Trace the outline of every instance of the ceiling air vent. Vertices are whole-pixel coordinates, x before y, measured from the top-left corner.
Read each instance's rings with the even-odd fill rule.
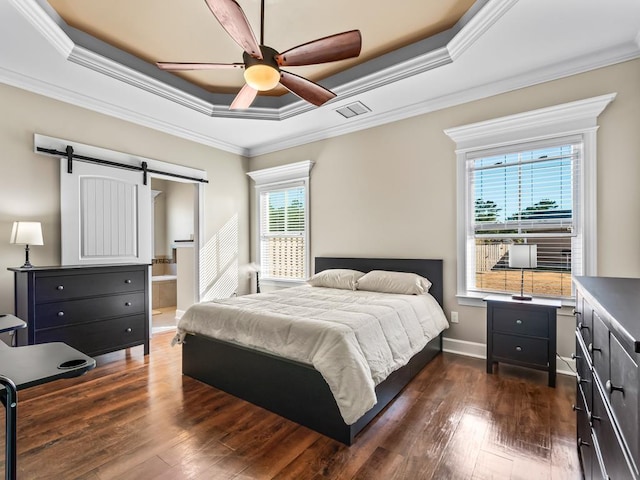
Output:
[[[361,102],[356,102],[351,104],[350,104],[335,110],[345,118],[351,118],[372,111]]]

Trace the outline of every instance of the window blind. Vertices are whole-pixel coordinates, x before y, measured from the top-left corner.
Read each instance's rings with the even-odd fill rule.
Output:
[[[306,194],[304,184],[289,187],[267,190],[260,193],[260,243],[261,275],[266,278],[301,279],[306,279],[305,263],[306,201]]]
[[[467,284],[470,290],[485,292],[517,292],[520,286],[520,271],[508,268],[508,249],[510,244],[517,243],[537,244],[538,267],[525,273],[525,290],[537,295],[560,297],[571,297],[571,274],[581,274],[582,257],[579,190],[582,161],[582,145],[580,137],[569,137],[548,142],[520,145],[516,148],[482,152],[467,160],[468,195],[467,242]]]

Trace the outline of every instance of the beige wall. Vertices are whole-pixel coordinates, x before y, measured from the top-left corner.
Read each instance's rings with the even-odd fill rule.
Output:
[[[156,199],[154,205],[154,254],[164,256],[171,257],[176,240],[188,240],[193,238],[194,232],[194,221],[196,194],[195,184],[154,178],[151,183],[152,189],[163,192]]]
[[[456,296],[456,163],[453,142],[443,133],[444,129],[614,92],[619,94],[599,118],[598,147],[598,266],[600,276],[640,276],[640,102],[640,59],[630,62],[469,103],[371,129],[251,159],[249,169],[254,170],[309,159],[315,162],[310,181],[311,257],[327,255],[444,258],[445,311],[458,310],[460,322],[445,333],[448,338],[485,343],[485,308],[458,306]],[[564,315],[559,318],[559,354],[567,357],[573,351],[573,317]]]
[[[12,222],[17,219],[42,221],[45,245],[31,248],[31,261],[36,265],[59,265],[60,259],[59,160],[34,153],[33,138],[34,133],[60,138],[205,170],[210,182],[205,188],[205,221],[204,236],[208,245],[217,241],[219,231],[232,223],[235,227],[235,234],[227,239],[225,263],[236,261],[241,264],[247,264],[249,255],[248,204],[247,160],[237,155],[199,144],[5,85],[0,85],[0,103],[2,111],[0,118],[0,168],[2,183],[0,190],[0,263],[3,267],[20,266],[24,260],[24,248],[8,243]],[[13,312],[13,278],[11,273],[0,269],[0,312]],[[211,288],[226,268],[226,264],[216,263],[206,288]]]

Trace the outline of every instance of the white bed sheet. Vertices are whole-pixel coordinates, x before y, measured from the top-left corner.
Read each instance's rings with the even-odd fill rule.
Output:
[[[442,309],[431,295],[403,295],[343,290],[320,287],[301,286],[265,293],[249,295],[195,304],[186,311],[179,323],[175,343],[181,342],[187,333],[198,334],[250,347],[313,366],[326,379],[346,424],[353,424],[376,403],[375,387],[391,373],[404,365],[432,339],[449,326]]]

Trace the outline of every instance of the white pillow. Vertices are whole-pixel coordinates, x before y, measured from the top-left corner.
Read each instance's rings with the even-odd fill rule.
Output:
[[[387,293],[418,295],[427,293],[432,284],[428,279],[414,273],[374,270],[359,278],[357,284],[357,289],[360,290]]]
[[[365,274],[360,271],[348,269],[328,269],[315,274],[306,282],[315,287],[322,287],[351,290],[356,290],[357,280]]]

